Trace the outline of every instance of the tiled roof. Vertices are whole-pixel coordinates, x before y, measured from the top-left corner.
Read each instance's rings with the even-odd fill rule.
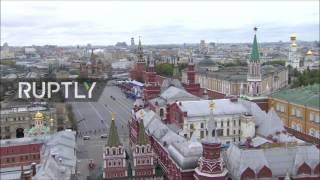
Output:
[[[276,92],[270,95],[272,97],[283,100],[302,105],[304,105],[315,108],[320,109],[320,100],[319,102],[320,96],[320,84],[314,84],[308,86],[291,89],[287,89]]]

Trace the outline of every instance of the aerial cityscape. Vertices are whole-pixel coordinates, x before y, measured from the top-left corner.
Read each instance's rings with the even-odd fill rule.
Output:
[[[0,180],[115,180],[119,179],[156,180],[252,180],[256,179],[285,180],[320,180],[320,66],[319,11],[319,1],[242,1],[238,2],[232,1],[119,1],[1,1],[0,116]]]

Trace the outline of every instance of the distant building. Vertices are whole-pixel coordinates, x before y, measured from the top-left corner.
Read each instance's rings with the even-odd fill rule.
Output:
[[[292,33],[290,37],[291,44],[290,44],[288,57],[288,61],[286,62],[286,66],[290,66],[289,65],[294,68],[299,69],[300,67],[300,57],[297,52],[296,33]]]
[[[320,55],[312,52],[310,49],[306,54],[304,58],[303,65],[302,69],[304,70],[308,69],[312,70],[317,69],[319,69],[320,65]]]
[[[206,43],[205,44],[205,40],[201,40],[200,42],[199,49],[200,54],[205,55],[208,53],[208,47]]]
[[[39,112],[43,115],[43,119],[41,123],[44,125],[52,125],[53,131],[56,131],[57,127],[56,116],[56,109],[54,108],[50,108],[47,103],[43,104],[39,103],[41,104],[33,104],[21,106],[18,105],[15,107],[2,108],[0,112],[1,129],[0,134],[1,139],[20,138],[25,136],[28,129],[34,129],[36,125],[34,119],[35,115]],[[54,121],[50,120],[53,119]]]
[[[260,60],[256,35],[254,35],[254,38],[250,58],[248,61],[248,67],[241,66],[229,67],[221,67],[223,68],[217,66],[213,67],[199,67],[196,69],[196,73],[195,78],[197,83],[199,83],[201,88],[206,90],[209,98],[212,99],[217,99],[224,98],[230,96],[240,96],[256,102],[265,110],[267,110],[267,95],[278,90],[287,86],[288,84],[288,70],[284,66],[278,65],[266,65],[262,66]],[[187,81],[187,71],[184,71],[182,75],[182,81],[185,82]]]
[[[319,143],[320,139],[320,101],[319,103],[320,95],[320,84],[316,84],[303,87],[292,89],[287,89],[279,91],[274,93],[269,96],[269,108],[273,107],[281,118],[285,126],[293,133],[299,137],[312,142]]]
[[[105,70],[105,66],[104,65],[100,59],[97,62],[97,55],[94,54],[92,49],[90,58],[88,62],[86,63],[84,62],[80,63],[80,76],[85,77],[98,77],[102,75]]]
[[[133,36],[131,39],[131,45],[130,43],[131,47],[135,47],[135,43],[134,38]]]

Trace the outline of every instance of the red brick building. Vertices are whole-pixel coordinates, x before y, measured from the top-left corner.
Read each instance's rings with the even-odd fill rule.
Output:
[[[29,165],[34,162],[39,163],[40,161],[40,150],[45,141],[45,138],[35,138],[28,137],[24,138],[15,139],[7,140],[3,140],[1,141],[0,152],[1,155],[0,160],[0,168],[5,168],[9,167],[22,166]]]
[[[189,61],[187,69],[187,82],[184,82],[183,85],[187,92],[188,92],[196,96],[200,97],[202,96],[202,92],[199,83],[196,83],[195,76],[196,72],[195,71],[195,64],[193,62],[192,54],[191,56],[190,54]]]

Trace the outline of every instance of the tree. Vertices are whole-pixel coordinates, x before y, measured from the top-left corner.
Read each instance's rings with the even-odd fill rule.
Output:
[[[156,68],[155,69],[158,74],[163,76],[167,76],[171,77],[173,74],[173,68],[172,64],[167,63],[164,63],[156,65]]]

